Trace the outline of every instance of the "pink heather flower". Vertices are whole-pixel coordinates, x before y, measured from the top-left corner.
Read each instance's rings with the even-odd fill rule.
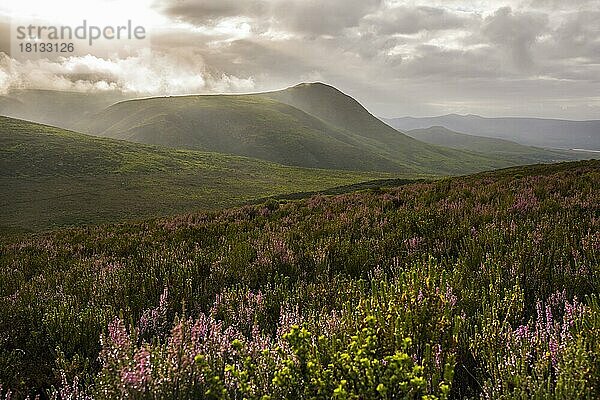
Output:
[[[516,337],[520,340],[522,340],[528,338],[529,334],[529,327],[526,325],[521,325],[516,329],[515,333]]]
[[[435,351],[434,355],[436,367],[437,366],[439,369],[442,365],[442,349],[441,345],[437,344],[435,347]]]
[[[134,367],[125,367],[121,372],[121,381],[125,389],[131,389],[144,392],[151,378],[152,369],[150,359],[150,354],[145,347],[141,347],[134,356]]]
[[[553,367],[556,368],[558,361],[559,345],[557,340],[553,338],[548,342],[552,363]]]
[[[513,211],[526,212],[534,210],[539,208],[539,202],[536,196],[531,188],[527,188],[518,194],[515,198],[512,208]]]
[[[11,400],[12,398],[12,391],[9,389],[8,388],[4,395],[4,400]],[[1,384],[0,385],[0,396],[2,396],[3,388]]]
[[[423,238],[419,237],[414,237],[405,240],[404,243],[405,244],[409,251],[413,251],[417,250],[423,241]]]
[[[448,285],[446,288],[446,292],[445,297],[449,304],[453,307],[455,306],[457,302],[457,298],[453,293],[452,287]]]
[[[553,330],[553,319],[552,310],[550,305],[546,305],[545,309],[546,325],[546,329],[547,335],[551,335],[551,334]]]
[[[112,343],[121,349],[128,349],[131,345],[131,343],[124,324],[122,320],[117,317],[114,321],[109,324],[108,328],[109,338]]]
[[[541,335],[545,333],[545,330],[543,326],[542,327],[543,321],[543,315],[544,315],[541,301],[538,300],[536,303],[536,312],[537,316],[536,327],[536,336],[540,339]]]
[[[73,379],[72,383],[68,382],[66,375],[64,371],[60,371],[61,378],[61,382],[60,389],[56,392],[55,392],[50,396],[51,400],[91,400],[91,397],[86,394],[80,390],[79,385],[79,379],[76,375]],[[38,397],[36,395],[36,400]]]
[[[168,288],[165,287],[159,301],[158,307],[150,309],[144,310],[138,324],[138,336],[148,332],[156,334],[163,334],[167,330],[168,298]]]

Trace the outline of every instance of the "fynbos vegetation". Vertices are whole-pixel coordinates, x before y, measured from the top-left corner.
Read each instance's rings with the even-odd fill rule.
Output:
[[[3,240],[0,249],[0,381],[4,383],[1,396],[21,398],[38,395],[62,399],[107,398],[309,399],[600,398],[600,268],[600,162],[592,162],[530,167],[378,190],[286,202],[270,201],[261,205],[140,223],[71,229]]]

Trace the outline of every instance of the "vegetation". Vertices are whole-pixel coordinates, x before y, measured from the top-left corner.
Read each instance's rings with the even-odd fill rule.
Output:
[[[579,398],[600,397],[600,191],[600,161],[517,168],[459,178],[331,196],[316,195],[300,201],[276,201],[217,212],[185,215],[144,222],[64,230],[3,240],[0,246],[0,378],[5,392],[19,398],[43,392],[58,399],[107,398],[310,399]]]
[[[116,222],[128,219],[139,219],[241,205],[253,199],[287,193],[320,190],[389,176],[382,173],[370,173],[294,168],[242,157],[186,150],[176,150],[88,136],[47,126],[4,117],[0,117],[0,233],[16,232],[90,223]]]

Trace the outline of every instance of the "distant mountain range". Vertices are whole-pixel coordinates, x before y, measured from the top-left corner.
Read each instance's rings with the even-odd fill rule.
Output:
[[[453,131],[473,135],[510,140],[521,144],[546,148],[571,149],[600,150],[600,120],[580,121],[575,121],[552,119],[524,118],[486,118],[474,115],[461,115],[452,114],[443,116],[422,118],[406,117],[383,120],[389,125],[401,131],[429,128],[435,126],[442,126]]]
[[[475,146],[475,140],[465,140],[469,145],[455,145],[455,133],[445,132],[435,140],[426,135],[405,135],[372,115],[356,100],[333,87],[322,83],[305,83],[287,89],[265,93],[238,95],[202,95],[157,97],[127,100],[121,95],[110,93],[80,93],[27,90],[15,92],[0,98],[0,114],[65,128],[98,136],[181,149],[196,150],[243,156],[298,167],[360,171],[375,171],[406,174],[454,175],[494,169],[515,165],[568,160],[583,158],[580,154],[521,147],[498,142]]]
[[[585,159],[590,157],[590,153],[564,150],[557,149],[553,150],[519,144],[509,140],[470,135],[455,132],[443,127],[436,126],[425,129],[417,129],[403,132],[407,135],[426,143],[443,146],[451,148],[470,151],[497,157],[516,164],[546,163],[551,161],[572,159],[576,158]]]

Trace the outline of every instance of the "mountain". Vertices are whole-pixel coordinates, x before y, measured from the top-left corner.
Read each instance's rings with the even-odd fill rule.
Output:
[[[82,123],[78,130],[101,136],[179,148],[195,149],[247,156],[294,166],[351,170],[372,170],[392,172],[442,174],[450,175],[498,168],[513,165],[505,161],[475,153],[429,145],[399,133],[372,115],[354,99],[328,85],[317,83],[300,85],[280,91],[245,95],[205,95],[149,98],[125,101],[110,106],[90,120]]]
[[[590,157],[590,154],[585,152],[576,152],[564,150],[552,150],[529,146],[522,145],[512,141],[501,139],[470,135],[455,132],[443,127],[437,126],[425,129],[417,129],[403,132],[407,135],[423,142],[452,148],[471,151],[505,160],[507,163],[526,164],[531,164],[561,160],[569,160],[575,158],[585,159]]]
[[[87,93],[63,91],[27,89],[29,90],[14,90],[5,95],[0,97],[0,115],[56,126],[68,129],[74,129],[80,121],[89,119],[99,112],[113,103],[127,99],[127,97],[117,92],[105,92]]]
[[[358,141],[339,129],[313,117],[298,109],[272,99],[255,95],[211,95],[207,96],[191,96],[163,97],[125,101],[109,107],[95,117],[87,127],[90,133],[137,142],[162,145],[179,148],[198,149],[253,157],[284,164],[307,167],[376,170],[402,172],[411,172],[413,170],[373,152],[365,152]]]
[[[289,167],[254,159],[206,152],[173,149],[94,137],[66,130],[0,116],[0,230],[43,229],[59,226],[119,221],[127,219],[137,219],[191,211],[216,209],[245,203],[253,199],[287,193],[316,191],[390,176],[385,174],[312,169]]]
[[[426,128],[434,126],[442,126],[451,130],[468,134],[511,140],[526,145],[549,148],[570,149],[600,150],[600,120],[580,121],[559,120],[555,119],[520,118],[486,118],[474,115],[460,115],[453,114],[444,116],[421,118],[407,117],[384,120],[391,126],[402,131]]]

